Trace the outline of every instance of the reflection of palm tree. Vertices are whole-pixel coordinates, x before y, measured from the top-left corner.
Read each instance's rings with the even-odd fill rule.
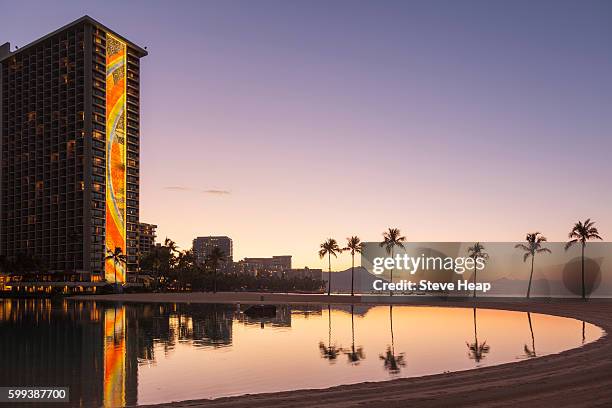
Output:
[[[349,238],[347,238],[347,247],[342,249],[350,251],[352,257],[351,278],[351,296],[354,296],[354,269],[355,267],[354,262],[354,258],[356,253],[362,253],[363,248],[363,244],[358,236],[352,236]]]
[[[383,241],[378,245],[385,248],[386,252],[391,255],[392,259],[394,256],[394,249],[396,246],[404,248],[403,242],[406,242],[406,237],[401,235],[400,230],[396,228],[389,228],[388,231],[383,233]],[[390,282],[393,283],[393,277],[394,267],[390,274]],[[389,292],[390,296],[394,295],[391,290]]]
[[[331,305],[328,304],[328,345],[326,346],[323,342],[319,342],[319,350],[320,348],[322,358],[328,359],[330,363],[334,363],[338,356],[343,350],[342,348],[331,344],[332,327],[331,320]]]
[[[585,341],[585,321],[582,321],[582,345],[584,345]]]
[[[388,346],[384,355],[380,355],[380,359],[384,361],[384,368],[388,370],[391,374],[397,374],[406,363],[405,362],[403,353],[396,356],[394,353],[393,346]]]
[[[530,312],[527,312],[527,314],[529,325],[531,336],[532,343],[531,348],[526,344],[524,345],[524,349],[525,353],[528,358],[533,358],[537,356],[536,352],[534,335]]]
[[[490,346],[486,345],[486,341],[479,343],[477,335],[477,309],[473,308],[474,335],[474,343],[466,343],[469,351],[468,356],[469,358],[475,360],[477,364],[481,361],[490,350]]]
[[[354,319],[354,305],[351,305],[351,316],[352,338],[352,344],[350,352],[345,352],[348,358],[348,362],[352,364],[359,364],[359,361],[365,358],[365,356],[363,352],[363,348],[361,346],[355,347],[355,342]]]
[[[571,230],[568,236],[570,239],[565,246],[566,252],[570,247],[579,242],[581,243],[581,268],[582,290],[582,298],[586,300],[585,283],[584,258],[585,248],[588,240],[595,239],[603,240],[593,222],[589,218],[583,223],[579,220]]]
[[[476,286],[477,280],[476,281],[477,266],[476,268],[477,263],[477,259],[486,260],[490,257],[484,250],[485,248],[480,242],[476,242],[474,245],[468,248],[468,256],[474,260],[474,267],[473,276],[474,290],[473,297],[476,297]]]
[[[530,256],[531,258],[531,270],[529,280],[527,293],[526,297],[529,298],[530,297],[530,293],[534,268],[534,259],[536,253],[551,253],[550,249],[543,247],[542,243],[547,241],[546,237],[542,236],[538,231],[534,233],[528,233],[526,236],[526,244],[518,244],[514,247],[521,249],[525,252],[523,259],[525,263]]]
[[[328,295],[332,294],[331,293],[331,256],[337,257],[342,251],[338,245],[336,239],[330,238],[320,245],[320,249],[318,253],[321,259],[327,255],[329,264],[328,287]]]
[[[391,345],[388,345],[385,354],[381,354],[379,358],[384,361],[384,366],[390,373],[395,374],[399,373],[401,367],[405,366],[404,353],[400,353],[399,355],[396,355],[394,349],[394,339],[393,324],[392,305],[389,305],[390,319]]]

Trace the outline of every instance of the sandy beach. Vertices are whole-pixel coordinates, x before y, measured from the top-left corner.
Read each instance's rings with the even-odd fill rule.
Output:
[[[612,407],[612,338],[605,334],[600,340],[562,353],[529,360],[466,371],[412,378],[338,386],[321,390],[303,390],[222,398],[214,400],[194,400],[155,405],[155,407],[313,407],[404,407],[410,405],[420,407],[506,407],[519,405],[526,407]],[[388,303],[389,297],[361,297],[314,295],[263,294],[253,293],[191,293],[165,293],[161,294],[132,294],[93,296],[79,296],[72,299],[90,299],[127,302],[246,303]],[[606,300],[534,300],[527,302],[521,300],[479,299],[476,304],[483,308],[529,311],[576,318],[598,325],[608,333],[612,331],[612,301]],[[392,303],[456,307],[473,307],[473,300],[439,300],[422,297],[394,297]]]

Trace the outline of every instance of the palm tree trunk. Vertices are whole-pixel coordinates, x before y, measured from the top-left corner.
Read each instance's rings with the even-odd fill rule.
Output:
[[[474,288],[473,297],[476,298],[476,288],[477,276],[477,272],[475,267],[474,272],[474,280],[473,278]]]
[[[581,266],[581,270],[582,290],[582,299],[586,300],[585,284],[585,280],[584,261],[584,257],[585,245],[583,242],[582,247]]]
[[[530,293],[532,281],[532,279],[534,268],[534,260],[535,254],[532,254],[531,267],[530,277],[529,279],[527,295],[527,296],[525,297],[530,298]]]
[[[331,253],[328,253],[328,275],[328,296],[332,295],[331,294]]]
[[[390,276],[390,283],[393,283],[393,276],[394,268],[392,268]],[[391,258],[394,258],[394,251],[392,247],[391,252]],[[393,296],[393,293],[391,289],[389,291],[389,295],[392,296]]]
[[[354,296],[354,252],[352,255],[352,261],[351,278],[351,296]]]
[[[116,286],[117,284],[117,263],[115,259],[114,264],[114,282]]]
[[[217,291],[217,269],[218,268],[214,267],[214,271],[213,288],[213,293],[216,293]]]

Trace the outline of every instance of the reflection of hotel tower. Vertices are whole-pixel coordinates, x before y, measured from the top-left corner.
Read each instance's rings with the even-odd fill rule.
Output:
[[[107,309],[71,302],[65,302],[62,310],[53,310],[49,300],[8,300],[0,301],[0,332],[11,334],[0,336],[0,360],[3,368],[0,372],[0,384],[20,386],[43,385],[69,387],[71,406],[122,406],[137,403],[137,338],[134,328],[127,325],[125,308]]]
[[[127,405],[134,405],[137,401],[137,376],[138,366],[137,357],[138,353],[135,328],[128,324],[128,318],[124,305],[104,310],[104,353],[103,394],[104,406],[111,407],[121,407]]]
[[[136,270],[139,210],[139,61],[147,52],[86,15],[50,34],[12,52],[8,43],[0,46],[0,149],[2,160],[0,171],[0,255],[11,257],[25,254],[43,259],[50,271],[75,271],[99,281],[106,269],[106,278],[112,282],[114,278],[113,263],[104,264],[105,250],[120,247],[128,256],[127,272]],[[116,280],[126,281],[125,267],[120,265]]]

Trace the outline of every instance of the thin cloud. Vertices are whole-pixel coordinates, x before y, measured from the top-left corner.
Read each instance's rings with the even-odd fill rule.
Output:
[[[199,192],[204,194],[221,195],[228,195],[232,193],[227,190],[214,189],[200,190],[195,188],[182,186],[167,186],[162,189],[169,191],[188,192]]]
[[[177,186],[167,186],[163,188],[164,190],[173,191],[194,191],[194,189],[189,187]]]

